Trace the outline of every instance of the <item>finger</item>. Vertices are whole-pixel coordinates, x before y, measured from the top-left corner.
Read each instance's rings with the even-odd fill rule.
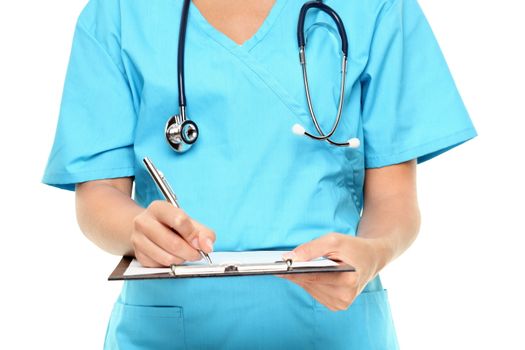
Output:
[[[192,261],[201,260],[201,255],[197,250],[191,246],[175,232],[161,223],[153,219],[149,219],[144,225],[144,234],[154,243],[172,255],[180,258],[184,260]]]
[[[188,215],[180,208],[175,207],[166,201],[155,201],[150,206],[153,215],[162,223],[176,231],[184,240],[191,244],[194,248],[199,249],[198,242],[198,238],[199,232]]]
[[[191,218],[193,224],[197,229],[199,232],[199,240],[198,244],[201,249],[207,253],[209,253],[213,251],[213,243],[215,242],[216,238],[215,232],[201,223]]]
[[[352,272],[335,272],[333,273],[314,273],[294,274],[290,274],[288,279],[289,279],[295,282],[314,284],[318,285],[337,286],[345,286],[347,287],[355,285],[356,275]]]
[[[286,279],[288,279],[292,282],[297,284],[309,294],[316,300],[330,309],[330,310],[335,311],[337,310],[334,299],[331,293],[334,289],[331,287],[326,287],[326,289],[320,288],[317,286],[310,284],[304,283],[287,278],[293,275],[278,275]]]
[[[326,285],[335,287],[339,285],[334,281],[330,281],[323,276],[326,274],[318,273],[312,273],[296,274],[290,273],[292,274],[280,275],[275,275],[282,278],[287,279],[297,284],[302,285],[309,284],[317,286]]]
[[[345,310],[349,308],[355,300],[355,299],[358,294],[355,289],[349,289],[342,286],[334,289],[328,286],[324,286],[318,290],[318,292],[325,295],[331,299],[326,299],[330,305],[330,309],[337,311],[341,310]],[[327,307],[329,306],[323,303]]]
[[[306,283],[300,286],[319,302],[331,310],[334,311],[346,310],[350,306],[354,299],[355,291],[350,291],[346,288],[342,286],[335,287],[323,285],[320,286]]]
[[[138,250],[136,251],[135,252],[135,258],[139,261],[142,266],[147,267],[162,267],[162,265],[158,263],[145,254]]]
[[[332,311],[339,311],[346,308],[344,305],[336,300],[330,292],[321,289],[311,288],[307,286],[303,288],[315,299],[320,303]]]
[[[135,240],[136,251],[138,251],[143,254],[147,256],[154,261],[162,266],[170,266],[173,264],[181,264],[184,260],[169,253],[157,245],[144,235],[139,235]]]
[[[355,299],[357,292],[357,287],[345,285],[334,285],[314,283],[306,281],[301,278],[296,278],[303,276],[291,274],[289,275],[277,275],[280,277],[290,280],[290,282],[297,284],[312,296],[319,302],[331,310],[334,311],[344,310],[348,308]]]
[[[327,304],[331,304],[332,299],[331,295],[320,289],[311,287],[312,286],[306,285],[302,285],[302,288],[306,291],[319,302],[325,305]]]
[[[334,233],[330,233],[298,246],[293,251],[289,253],[284,255],[283,258],[287,259],[291,259],[294,261],[307,261],[327,255],[335,252],[339,248],[340,242],[341,234]]]

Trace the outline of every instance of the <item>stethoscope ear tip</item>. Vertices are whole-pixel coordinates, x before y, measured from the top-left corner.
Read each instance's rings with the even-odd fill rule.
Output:
[[[292,128],[292,132],[297,135],[301,136],[305,134],[305,128],[299,124],[294,124]]]
[[[357,138],[351,138],[348,142],[348,147],[353,148],[359,148],[361,144],[360,140]]]

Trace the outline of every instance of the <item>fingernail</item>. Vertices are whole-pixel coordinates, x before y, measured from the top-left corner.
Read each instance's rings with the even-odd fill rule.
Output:
[[[293,260],[296,259],[297,256],[295,252],[293,251],[289,252],[288,252],[284,254],[283,254],[282,258],[285,260],[289,260],[289,259]]]
[[[210,238],[206,238],[205,241],[205,245],[208,251],[209,250],[210,252],[213,251],[213,243]]]
[[[199,249],[199,247],[198,238],[194,238],[191,243],[194,248]]]

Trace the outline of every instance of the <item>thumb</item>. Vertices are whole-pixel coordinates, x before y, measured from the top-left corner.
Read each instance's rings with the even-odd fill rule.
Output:
[[[311,241],[298,246],[292,251],[283,255],[283,259],[291,259],[294,261],[307,261],[321,257],[326,255],[331,252],[334,244],[333,240],[330,235],[325,235]]]

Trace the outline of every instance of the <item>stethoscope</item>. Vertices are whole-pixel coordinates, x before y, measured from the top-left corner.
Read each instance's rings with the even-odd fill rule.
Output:
[[[300,63],[302,67],[303,79],[308,107],[310,116],[319,135],[310,134],[301,124],[294,124],[291,131],[298,135],[304,135],[315,140],[326,141],[335,146],[355,148],[360,147],[360,140],[356,137],[344,142],[335,142],[330,139],[337,129],[343,111],[346,75],[347,69],[348,43],[347,35],[342,20],[335,11],[320,0],[305,2],[300,11],[297,28],[297,35]],[[324,12],[332,18],[336,25],[341,39],[342,50],[341,83],[337,114],[333,126],[329,133],[325,134],[318,122],[317,118],[313,109],[309,87],[306,65],[304,26],[306,14],[311,8],[316,8]],[[179,113],[169,119],[165,127],[165,135],[168,143],[172,149],[179,153],[187,152],[199,137],[199,130],[196,123],[188,119],[186,113],[186,104],[184,73],[184,50],[190,0],[184,0],[181,17],[179,35],[177,63],[178,77]]]

